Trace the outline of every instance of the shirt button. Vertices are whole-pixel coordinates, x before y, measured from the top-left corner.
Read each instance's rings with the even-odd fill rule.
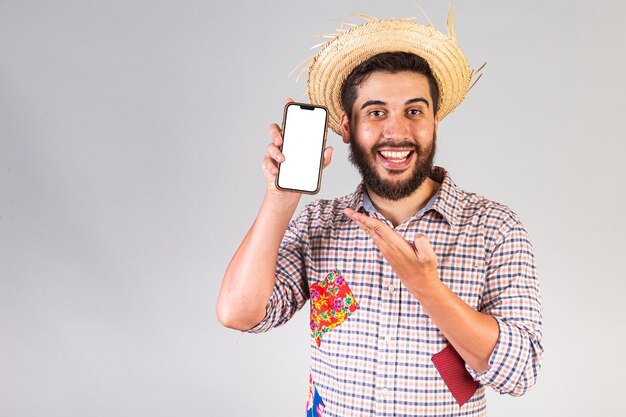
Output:
[[[386,344],[390,344],[391,342],[391,337],[387,335],[384,339]]]
[[[395,286],[392,284],[391,283],[388,287],[388,291],[391,293],[393,293],[395,290]]]
[[[387,396],[389,392],[388,388],[383,388],[382,391],[382,395],[386,397]]]

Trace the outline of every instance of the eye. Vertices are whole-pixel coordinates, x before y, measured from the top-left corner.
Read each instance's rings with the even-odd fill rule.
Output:
[[[411,116],[416,116],[422,113],[423,112],[419,109],[413,108],[415,109],[409,109],[407,113]]]
[[[369,115],[375,117],[380,117],[384,115],[384,112],[381,110],[373,110],[369,112]]]

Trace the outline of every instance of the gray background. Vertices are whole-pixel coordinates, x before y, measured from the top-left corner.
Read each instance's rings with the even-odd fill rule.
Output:
[[[312,35],[331,32],[353,11],[383,17],[420,16],[411,1],[165,1],[0,1],[0,13],[0,416],[302,416],[308,379],[308,314],[302,310],[288,325],[263,335],[246,335],[220,327],[214,313],[218,287],[229,260],[254,218],[265,189],[260,166],[270,122],[280,122],[285,97],[304,100],[305,83],[286,76],[299,61],[315,53],[308,48],[320,41]],[[624,348],[624,202],[624,56],[626,11],[623,1],[458,1],[456,32],[473,68],[488,60],[484,76],[459,109],[440,124],[438,164],[446,167],[460,186],[511,206],[525,221],[535,247],[545,307],[545,361],[537,384],[524,398],[500,397],[488,388],[490,416],[616,415],[621,408],[624,361],[616,358]],[[336,151],[319,197],[330,198],[351,192],[360,179],[346,159],[346,146],[332,133],[328,140]],[[420,0],[436,27],[444,30],[448,2]]]

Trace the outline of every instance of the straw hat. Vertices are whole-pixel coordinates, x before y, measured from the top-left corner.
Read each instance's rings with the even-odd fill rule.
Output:
[[[333,34],[324,36],[332,39],[316,46],[321,46],[320,51],[310,59],[309,63],[303,70],[308,70],[308,93],[311,103],[326,106],[329,111],[329,128],[341,135],[341,115],[343,110],[341,102],[341,89],[344,82],[355,67],[374,55],[385,52],[406,52],[413,53],[425,59],[429,65],[439,89],[439,116],[440,120],[454,110],[463,100],[471,87],[472,79],[482,67],[476,72],[471,70],[463,53],[457,43],[454,31],[453,14],[448,13],[448,35],[438,32],[432,25],[425,25],[406,19],[395,19],[381,20],[368,16],[359,15],[367,22],[361,25],[345,24]]]

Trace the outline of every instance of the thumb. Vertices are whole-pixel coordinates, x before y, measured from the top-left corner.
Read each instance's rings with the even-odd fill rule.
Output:
[[[417,233],[414,238],[413,247],[418,257],[425,259],[432,259],[436,260],[437,257],[431,244],[425,234]]]

